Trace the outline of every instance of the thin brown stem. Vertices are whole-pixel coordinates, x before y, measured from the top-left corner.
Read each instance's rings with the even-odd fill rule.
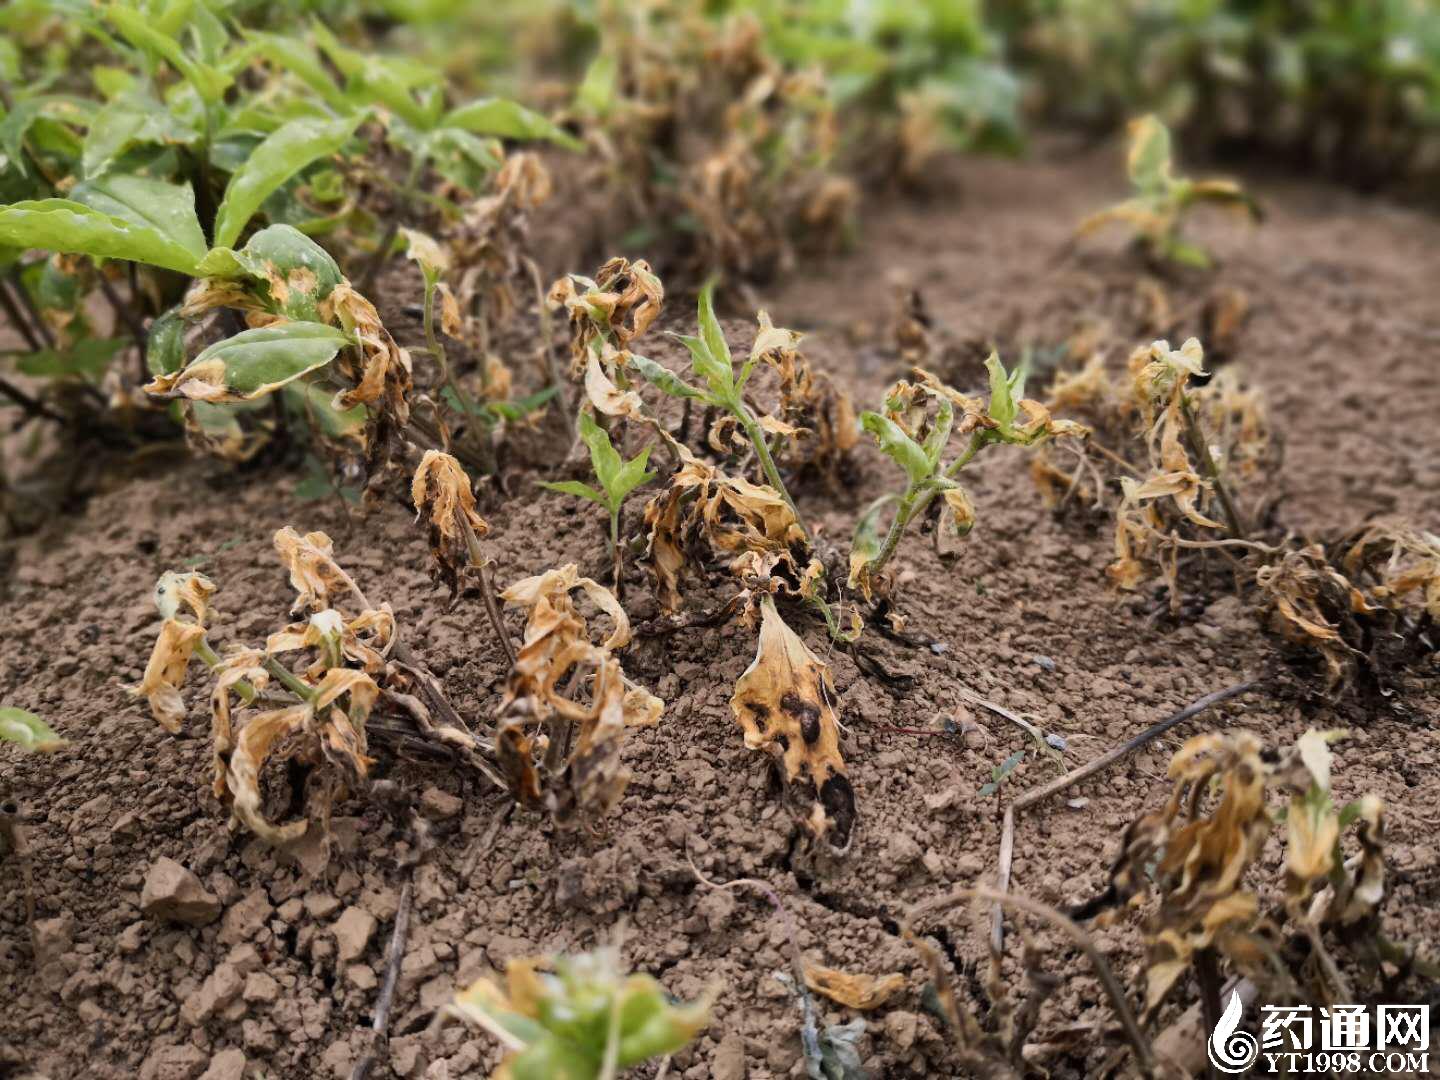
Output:
[[[457,510],[456,518],[465,540],[471,563],[479,574],[482,599],[496,636],[506,656],[510,667],[514,666],[516,657],[507,635],[495,595],[489,571],[489,564],[480,548],[478,538],[465,515]]]
[[[29,322],[16,305],[15,301],[10,292],[9,282],[0,281],[0,305],[10,322],[25,340],[31,350],[38,351],[42,348],[42,344]]]
[[[12,267],[7,274],[11,286],[28,315],[34,328],[42,340],[45,348],[54,349],[55,339],[52,331],[35,305],[33,300],[20,278],[18,268]]]
[[[1003,820],[996,885],[997,891],[1002,895],[1008,890],[1014,845],[1014,821],[1017,813],[1096,774],[1185,721],[1214,706],[1238,696],[1255,687],[1260,681],[1252,679],[1206,695],[1142,732],[1118,747],[1046,784],[1018,796],[1007,806]],[[1003,946],[1003,913],[997,904],[992,913],[992,948],[999,952]]]
[[[402,888],[388,950],[385,976],[378,999],[372,1025],[371,1046],[365,1055],[356,1064],[351,1074],[351,1080],[366,1080],[376,1062],[380,1045],[385,1039],[405,950],[413,895],[413,883],[408,877]]]
[[[1182,394],[1180,398],[1180,409],[1186,428],[1187,438],[1216,490],[1232,536],[1237,539],[1246,540],[1246,531],[1239,513],[1212,457],[1195,420],[1188,401]]]
[[[65,423],[65,418],[52,410],[38,399],[30,395],[4,378],[0,376],[0,394],[24,410],[28,415],[45,418],[61,424]]]

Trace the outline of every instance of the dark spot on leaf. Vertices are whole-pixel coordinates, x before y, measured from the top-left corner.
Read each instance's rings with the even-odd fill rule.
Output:
[[[792,692],[787,692],[780,700],[781,709],[799,722],[803,739],[807,745],[814,745],[820,737],[820,722],[821,712],[819,707]]]

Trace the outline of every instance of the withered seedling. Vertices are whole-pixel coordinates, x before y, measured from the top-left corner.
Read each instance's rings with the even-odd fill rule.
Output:
[[[1233,401],[1228,384],[1199,396],[1189,388],[1190,378],[1204,375],[1204,351],[1197,339],[1191,337],[1177,350],[1160,340],[1133,353],[1130,362],[1136,408],[1144,426],[1148,463],[1145,470],[1119,479],[1124,494],[1115,516],[1114,559],[1107,571],[1118,587],[1129,590],[1158,574],[1168,583],[1172,611],[1179,610],[1178,556],[1181,549],[1225,546],[1260,549],[1265,545],[1251,545],[1232,478],[1246,474],[1264,453],[1264,433],[1254,400]],[[1197,396],[1203,399],[1204,411],[1223,424],[1238,410],[1241,429],[1230,439],[1214,444],[1208,441],[1197,417]],[[1229,460],[1217,459],[1213,448],[1222,447],[1236,451]]]
[[[1183,220],[1192,207],[1206,203],[1239,209],[1258,221],[1262,217],[1259,205],[1234,181],[1221,179],[1197,180],[1174,176],[1170,132],[1154,115],[1148,115],[1132,121],[1129,127],[1130,145],[1127,160],[1128,175],[1136,193],[1130,198],[1089,216],[1077,229],[1082,237],[1117,222],[1131,226],[1136,244],[1150,260],[1160,263],[1169,262],[1207,269],[1213,260],[1203,247],[1185,239],[1182,233]]]
[[[593,952],[564,956],[509,959],[503,981],[485,976],[456,994],[438,1019],[457,1019],[487,1032],[505,1048],[506,1055],[497,1074],[524,1080],[563,1076],[567,1080],[608,1080],[645,1061],[677,1052],[701,1034],[710,1023],[715,988],[691,1004],[676,1004],[652,976],[624,972],[617,947],[607,946]]]
[[[222,656],[210,644],[204,624],[216,586],[199,574],[165,574],[156,589],[156,602],[164,621],[143,682],[132,692],[148,699],[153,716],[171,732],[180,730],[185,714],[181,690],[191,658],[201,659],[214,678],[210,699],[214,794],[230,811],[233,823],[282,848],[297,844],[319,821],[327,845],[329,809],[347,794],[369,791],[372,741],[470,767],[498,781],[482,754],[489,748],[476,739],[437,693],[433,676],[400,658],[397,625],[388,605],[374,606],[334,558],[332,542],[323,532],[301,535],[287,526],[275,533],[275,548],[298,596],[290,612],[304,618],[270,635],[262,648],[231,645]],[[301,794],[282,784],[289,799],[266,800],[266,768],[283,763],[303,782]],[[299,669],[281,659],[299,655]]]
[[[489,532],[489,526],[477,512],[470,479],[456,458],[439,451],[426,451],[413,477],[411,494],[417,522],[424,519],[428,527],[428,538],[437,576],[449,587],[452,603],[459,591],[462,574],[472,572],[476,575],[483,602],[494,633],[509,662],[513,664],[514,654],[496,603],[490,572],[491,563],[480,547],[479,540]]]
[[[756,657],[737,681],[731,701],[732,712],[744,731],[746,747],[773,754],[783,774],[789,804],[808,832],[839,855],[850,849],[857,818],[856,800],[839,747],[838,697],[828,668],[780,616],[769,594],[760,597],[761,622]]]
[[[876,438],[879,448],[905,471],[906,485],[899,495],[885,497],[862,518],[852,543],[849,584],[869,600],[887,602],[894,587],[885,569],[910,524],[925,513],[937,496],[943,500],[939,533],[965,537],[974,525],[975,513],[970,497],[956,477],[985,447],[1003,444],[1032,446],[1057,437],[1084,437],[1086,429],[1073,421],[1053,419],[1043,404],[1024,398],[1025,366],[1008,373],[994,353],[986,361],[990,385],[989,403],[960,394],[922,369],[916,369],[917,382],[900,381],[887,392],[883,413],[865,411],[861,418],[863,428]],[[969,437],[964,450],[947,464],[943,460],[953,433]],[[892,501],[896,505],[888,531],[881,541],[877,527],[878,513]]]
[[[584,411],[579,415],[579,433],[589,450],[593,472],[600,485],[599,490],[581,481],[542,482],[541,486],[550,490],[587,499],[605,508],[609,517],[609,543],[613,569],[613,586],[617,593],[621,590],[623,565],[620,537],[620,514],[624,499],[636,488],[654,479],[656,474],[645,470],[651,449],[647,446],[633,458],[625,461],[613,446],[607,433]]]
[[[653,725],[661,717],[664,702],[628,680],[615,653],[632,639],[629,620],[620,604],[604,586],[579,574],[574,564],[515,582],[501,594],[506,603],[525,609],[527,618],[523,640],[497,711],[495,749],[506,786],[524,808],[547,812],[561,828],[599,820],[619,802],[630,777],[620,758],[628,728]],[[570,594],[579,590],[614,626],[604,641],[593,641],[589,624]]]
[[[1381,979],[1380,960],[1409,967],[1414,953],[1380,933],[1379,910],[1385,895],[1382,803],[1370,793],[1340,808],[1331,797],[1331,744],[1346,733],[1310,731],[1279,754],[1266,754],[1258,738],[1248,733],[1198,735],[1174,754],[1168,773],[1175,786],[1164,808],[1136,819],[1127,829],[1106,892],[1076,913],[1112,921],[1121,910],[1139,911],[1136,897],[1153,894],[1156,902],[1141,922],[1148,952],[1144,1020],[1152,1019],[1189,970],[1195,969],[1208,1013],[1218,1018],[1222,959],[1260,986],[1266,1001],[1300,1001],[1320,1005],[1355,1000],[1331,953],[1336,945],[1348,950],[1372,979]],[[1248,880],[1262,865],[1268,838],[1281,823],[1286,837],[1282,904],[1266,912]],[[1347,857],[1343,844],[1345,830],[1353,825],[1358,852]],[[1268,804],[1272,794],[1287,800],[1283,809]]]

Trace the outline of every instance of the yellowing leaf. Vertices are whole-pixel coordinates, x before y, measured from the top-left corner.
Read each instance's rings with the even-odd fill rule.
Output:
[[[812,990],[844,1006],[863,1011],[874,1009],[887,1003],[905,988],[905,977],[897,972],[880,977],[865,974],[850,974],[837,969],[808,964],[804,966],[806,985]]]

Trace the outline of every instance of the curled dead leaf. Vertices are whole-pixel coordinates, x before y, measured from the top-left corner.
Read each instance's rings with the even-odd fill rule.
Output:
[[[456,458],[434,449],[426,451],[413,477],[411,495],[417,522],[423,518],[428,525],[430,550],[439,576],[449,587],[452,598],[457,594],[462,570],[472,563],[471,540],[481,538],[489,532],[489,526],[476,511],[474,495],[469,477]]]
[[[837,969],[811,964],[805,964],[805,982],[810,989],[843,1006],[862,1011],[868,1011],[885,1005],[905,988],[905,979],[903,975],[895,973],[879,977],[866,974],[851,974]]]

